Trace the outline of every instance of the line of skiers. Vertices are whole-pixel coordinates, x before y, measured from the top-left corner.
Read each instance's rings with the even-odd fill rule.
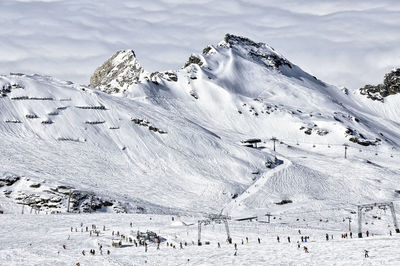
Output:
[[[90,249],[89,254],[94,256],[96,252],[95,251],[94,249]],[[85,256],[86,254],[85,250],[82,250],[82,255]],[[110,250],[107,250],[106,254],[109,255],[110,255]],[[100,255],[103,255],[102,249],[100,249]]]

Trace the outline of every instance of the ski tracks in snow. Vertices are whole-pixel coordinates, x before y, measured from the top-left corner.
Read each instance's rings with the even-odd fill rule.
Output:
[[[242,202],[243,202],[249,197],[259,192],[262,187],[266,184],[269,179],[277,173],[285,169],[286,169],[292,165],[291,161],[285,158],[280,157],[280,158],[283,162],[283,164],[277,166],[269,171],[265,173],[259,178],[251,185],[245,190],[238,197],[234,199],[223,208],[222,213],[226,213],[231,212],[235,209],[240,208]]]

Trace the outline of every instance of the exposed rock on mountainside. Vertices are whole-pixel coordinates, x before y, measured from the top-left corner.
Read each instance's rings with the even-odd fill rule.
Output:
[[[219,46],[225,46],[231,48],[242,49],[247,52],[248,56],[252,58],[253,60],[262,62],[265,66],[277,69],[282,66],[286,66],[292,69],[292,66],[289,61],[282,57],[282,56],[275,52],[273,48],[264,43],[257,43],[247,38],[230,34],[226,34],[223,42],[219,42]]]
[[[101,66],[95,71],[90,80],[90,86],[94,88],[98,88],[103,91],[109,93],[117,93],[126,90],[128,86],[134,83],[140,82],[148,78],[148,74],[138,62],[136,58],[135,53],[131,50],[123,50],[117,52]]]
[[[379,84],[375,86],[373,85],[366,85],[362,88],[359,89],[361,94],[364,95],[373,100],[384,102],[384,98],[388,96],[400,93],[400,68],[394,70],[389,73],[385,74],[383,82],[383,84]]]

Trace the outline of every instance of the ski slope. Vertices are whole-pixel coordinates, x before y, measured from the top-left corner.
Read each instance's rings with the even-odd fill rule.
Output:
[[[396,187],[398,176],[399,125],[397,121],[396,94],[383,103],[371,103],[357,94],[346,94],[340,89],[323,82],[305,72],[269,46],[243,37],[227,34],[220,43],[206,47],[202,54],[193,54],[180,70],[150,73],[144,70],[131,50],[120,51],[108,61],[112,67],[108,70],[102,65],[98,70],[106,73],[96,77],[97,88],[78,85],[46,76],[15,74],[0,77],[2,96],[0,100],[0,142],[2,167],[0,171],[0,207],[7,213],[20,213],[23,205],[46,212],[66,212],[70,196],[73,212],[113,212],[175,214],[188,214],[225,213],[238,217],[268,212],[284,213],[292,210],[304,211],[340,208],[342,212],[349,212],[358,203],[398,200],[400,188]],[[243,141],[257,137],[262,141],[257,148],[245,147]],[[275,156],[284,163],[273,170],[265,165],[274,160]],[[271,137],[278,137],[277,152],[272,151]],[[344,144],[348,144],[348,158],[343,158]],[[276,204],[290,199],[289,204]]]
[[[251,222],[230,222],[230,226],[233,242],[238,244],[237,256],[234,256],[235,250],[233,244],[227,244],[223,225],[210,225],[203,228],[202,235],[203,241],[209,241],[210,245],[196,246],[191,241],[197,242],[197,225],[185,226],[171,221],[171,216],[153,215],[113,215],[107,214],[75,215],[26,215],[6,215],[15,222],[10,224],[7,219],[0,219],[0,232],[3,237],[0,246],[0,260],[8,265],[77,265],[131,265],[235,265],[345,265],[397,265],[400,258],[398,253],[399,235],[389,236],[388,232],[360,239],[354,238],[342,239],[340,236],[346,228],[346,223],[335,223],[334,229],[303,227],[294,221],[290,226],[274,222],[270,224]],[[156,244],[149,242],[147,253],[143,246],[136,247],[123,239],[123,248],[111,247],[112,239],[122,239],[111,234],[113,231],[134,238],[138,230],[144,232],[151,230],[165,238],[158,251]],[[86,225],[90,228],[93,223],[101,230],[98,236],[85,231]],[[301,236],[310,236],[308,243],[301,242]],[[194,221],[195,217],[181,217],[182,221]],[[369,258],[364,258],[364,249],[369,251]],[[334,239],[325,240],[326,232]],[[89,254],[90,248],[95,250],[95,256]],[[304,246],[308,247],[309,253],[303,251]],[[103,254],[100,254],[99,245],[102,245]],[[166,242],[177,247],[167,247]],[[280,243],[275,239],[280,235]],[[182,241],[184,249],[179,249]],[[262,239],[260,245],[256,238]],[[292,238],[289,244],[287,237]],[[216,247],[219,242],[222,248]],[[246,244],[246,236],[250,240]],[[300,249],[296,246],[300,241]],[[61,246],[66,244],[66,250]],[[82,255],[84,249],[86,256]],[[110,249],[110,255],[106,254]],[[297,233],[300,228],[301,234]]]

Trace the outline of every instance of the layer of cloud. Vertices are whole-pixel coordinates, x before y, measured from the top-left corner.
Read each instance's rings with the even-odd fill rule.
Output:
[[[400,33],[398,29],[400,22],[400,2],[396,0],[343,0],[331,1],[309,0],[193,0],[189,1],[177,0],[122,0],[116,1],[99,0],[0,0],[0,73],[12,72],[41,73],[80,83],[87,84],[93,70],[119,49],[133,49],[144,67],[150,71],[180,68],[192,52],[199,52],[208,44],[214,44],[220,41],[227,32],[246,36],[257,41],[268,43],[290,60],[312,74],[329,83],[356,88],[366,83],[376,83],[381,81],[383,74],[400,64]]]

